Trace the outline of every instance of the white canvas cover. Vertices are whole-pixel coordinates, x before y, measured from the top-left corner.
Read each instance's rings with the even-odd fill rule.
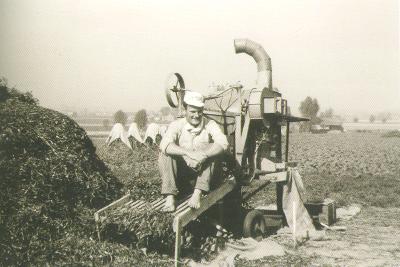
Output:
[[[315,228],[312,220],[309,214],[304,205],[305,193],[305,189],[300,175],[297,168],[289,168],[289,175],[287,184],[284,185],[283,190],[283,196],[282,203],[287,222],[290,228],[296,237],[296,240],[300,240],[307,237],[315,234]]]
[[[109,145],[113,142],[118,139],[118,138],[130,148],[131,148],[131,146],[128,140],[125,132],[124,127],[121,123],[116,123],[112,128],[107,139],[106,140],[106,144]]]
[[[128,134],[127,137],[129,138],[131,136],[135,138],[135,139],[141,143],[144,143],[144,141],[141,136],[138,128],[137,123],[131,123],[128,130]]]
[[[146,131],[144,139],[145,141],[148,137],[152,138],[153,142],[155,141],[157,134],[161,134],[160,129],[160,125],[155,123],[150,123],[147,128]]]
[[[167,125],[160,125],[160,133],[162,137],[163,137],[167,129]]]

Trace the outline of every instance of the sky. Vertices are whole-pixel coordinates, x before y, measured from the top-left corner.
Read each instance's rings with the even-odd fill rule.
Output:
[[[365,112],[380,112],[400,109],[399,59],[399,2],[388,0],[360,0],[248,1],[150,1],[128,1],[0,0],[0,77],[7,78],[8,84],[24,91],[31,91],[39,100],[41,105],[58,110],[67,109],[106,111],[136,111],[140,109],[157,110],[167,105],[164,93],[166,77],[172,72],[178,72],[183,76],[187,88],[206,94],[212,93],[209,85],[241,82],[245,88],[254,88],[257,72],[256,64],[252,58],[244,54],[235,54],[233,42],[237,38],[248,38],[262,45],[272,60],[274,87],[278,88],[294,111],[298,110],[299,103],[308,96],[317,99],[322,111],[331,108],[340,113]]]

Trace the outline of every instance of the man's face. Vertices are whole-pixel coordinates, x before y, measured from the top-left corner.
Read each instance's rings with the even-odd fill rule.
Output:
[[[192,106],[188,105],[186,109],[186,119],[188,123],[195,127],[196,127],[202,122],[203,112],[203,108]]]

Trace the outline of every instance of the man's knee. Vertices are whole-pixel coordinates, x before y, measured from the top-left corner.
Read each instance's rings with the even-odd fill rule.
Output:
[[[161,193],[164,195],[176,195],[178,194],[178,190],[176,186],[176,164],[175,159],[163,153],[159,153],[158,164],[162,182],[161,189]]]
[[[176,160],[175,158],[160,152],[159,155],[158,161],[158,165],[161,176],[168,175],[175,176],[176,174]]]

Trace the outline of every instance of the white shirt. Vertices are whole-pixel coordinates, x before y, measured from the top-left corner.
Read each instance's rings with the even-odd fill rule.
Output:
[[[166,149],[170,143],[174,143],[177,145],[187,149],[194,150],[200,150],[204,149],[209,146],[210,143],[215,143],[221,146],[226,151],[228,147],[228,142],[226,137],[223,133],[220,128],[215,121],[211,120],[207,123],[206,123],[204,118],[198,127],[194,127],[187,122],[186,118],[181,118],[171,123],[168,128],[160,144],[160,148],[162,152],[166,154]]]

